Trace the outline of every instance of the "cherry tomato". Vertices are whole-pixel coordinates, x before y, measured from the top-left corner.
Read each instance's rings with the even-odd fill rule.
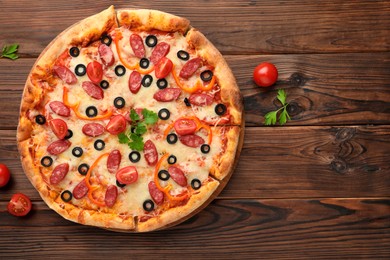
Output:
[[[278,72],[276,68],[273,64],[265,62],[260,64],[254,69],[253,76],[255,83],[259,86],[264,87],[268,87],[274,84],[275,84],[276,81],[278,77]]]
[[[3,187],[9,182],[10,178],[10,174],[9,170],[7,166],[3,164],[0,164],[0,188]]]
[[[137,169],[133,166],[128,166],[118,170],[116,174],[116,179],[122,184],[130,184],[136,182],[138,178],[138,174]]]
[[[165,57],[164,57],[156,64],[155,71],[155,76],[159,79],[164,78],[172,71],[173,65],[172,61],[169,59]]]
[[[64,139],[67,134],[68,128],[66,122],[61,119],[54,119],[50,120],[50,126],[54,134],[60,139]]]
[[[7,206],[7,209],[9,213],[15,216],[23,216],[27,215],[30,211],[32,206],[30,199],[25,195],[21,193],[17,193],[13,195],[10,201]]]
[[[197,127],[197,125],[194,120],[188,119],[178,119],[174,124],[174,128],[177,134],[180,135],[187,135],[192,134],[196,131]]]
[[[87,65],[87,74],[90,80],[95,84],[99,84],[102,79],[103,75],[103,70],[102,66],[99,62],[95,61],[91,62]]]
[[[126,127],[126,119],[123,115],[119,114],[112,117],[106,127],[106,131],[110,133],[110,134],[117,135],[122,132],[125,131]]]

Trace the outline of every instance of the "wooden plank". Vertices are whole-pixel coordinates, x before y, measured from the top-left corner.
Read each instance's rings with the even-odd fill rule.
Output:
[[[286,259],[319,259],[386,258],[390,258],[390,198],[363,199],[325,199],[303,200],[216,200],[202,212],[180,225],[164,231],[141,234],[118,233],[71,223],[50,210],[42,203],[34,202],[32,214],[24,218],[16,218],[6,213],[4,203],[0,203],[0,244],[0,254],[4,259],[13,258],[59,258],[75,256],[79,259],[90,258],[149,258],[154,257],[174,259],[185,256],[189,258],[204,258],[212,255],[214,259],[226,259],[227,254],[232,259]]]
[[[328,197],[367,197],[390,196],[390,126],[360,126],[358,127],[280,127],[268,128],[250,127],[246,129],[243,149],[237,168],[225,189],[219,197],[224,198],[305,198]],[[1,130],[0,135],[0,161],[9,166],[13,177],[13,182],[10,187],[1,192],[8,196],[18,191],[22,191],[35,200],[40,200],[38,194],[24,175],[19,160],[15,142],[15,130]]]
[[[264,120],[264,116],[267,112],[277,109],[280,105],[276,99],[277,89],[282,88],[286,89],[288,96],[287,100],[290,104],[289,111],[293,119],[287,124],[292,125],[385,124],[390,124],[390,53],[383,53],[307,55],[265,55],[241,56],[231,55],[225,56],[236,77],[244,98],[246,117],[246,125],[253,126],[261,126]],[[17,115],[22,91],[26,79],[35,59],[20,59],[16,61],[0,59],[0,74],[2,78],[0,85],[0,129],[15,129],[18,121]],[[275,63],[279,70],[279,79],[274,87],[265,89],[257,87],[252,80],[252,73],[255,66],[262,61],[269,61]]]
[[[247,54],[270,53],[311,53],[389,51],[390,47],[388,39],[390,24],[390,1],[340,1],[336,0],[314,1],[303,0],[297,1],[231,1],[227,0],[219,1],[196,1],[184,0],[179,3],[170,1],[147,1],[135,0],[130,3],[125,3],[121,1],[104,1],[90,0],[77,2],[77,8],[73,2],[64,0],[48,1],[22,1],[2,1],[2,7],[0,11],[0,23],[2,27],[0,34],[0,44],[18,42],[23,44],[20,48],[20,53],[26,57],[32,56],[36,57],[52,39],[67,27],[84,18],[107,8],[109,4],[113,4],[118,8],[148,8],[157,9],[185,17],[192,21],[192,25],[200,30],[224,53]]]

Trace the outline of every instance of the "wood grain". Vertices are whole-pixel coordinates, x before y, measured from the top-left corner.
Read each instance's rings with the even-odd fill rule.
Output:
[[[107,8],[110,3],[119,8],[149,8],[161,10],[185,17],[192,21],[192,25],[200,30],[225,54],[232,53],[236,54],[293,53],[313,53],[368,52],[389,51],[390,5],[390,1],[348,1],[328,0],[316,2],[306,0],[294,1],[231,1],[227,0],[213,1],[196,1],[182,0],[179,5],[176,1],[143,1],[137,0],[129,2],[117,1],[80,1],[76,4],[70,1],[2,1],[2,7],[0,11],[0,23],[2,27],[0,34],[0,43],[23,42],[20,51],[24,57],[37,56],[52,39],[62,31],[76,22]],[[12,19],[7,18],[12,12]]]
[[[253,126],[262,126],[264,115],[268,112],[276,109],[281,106],[276,99],[277,89],[282,88],[286,89],[288,96],[287,100],[290,104],[289,111],[292,119],[287,125],[333,125],[348,124],[352,125],[361,124],[390,124],[390,53],[343,54],[332,54],[310,55],[306,54],[296,55],[282,55],[246,56],[228,55],[226,58],[236,77],[244,98],[246,117],[246,125]],[[21,94],[26,79],[35,59],[21,59],[16,61],[0,60],[0,74],[2,78],[0,85],[0,123],[2,129],[15,129],[18,121],[17,113],[20,102]],[[255,66],[262,61],[271,61],[279,68],[279,80],[275,86],[267,90],[256,87],[252,80],[252,73]],[[17,65],[19,70],[11,69]]]
[[[385,258],[390,255],[390,248],[383,245],[390,244],[390,199],[370,199],[362,198],[358,199],[265,200],[216,200],[202,212],[180,225],[165,231],[142,234],[129,234],[113,232],[72,223],[62,218],[42,203],[34,203],[34,213],[23,219],[13,217],[4,210],[0,210],[2,244],[0,248],[0,256],[6,259],[23,257],[27,255],[31,258],[62,258],[65,256],[76,256],[80,259],[89,258],[101,259],[116,256],[136,258],[148,257],[157,255],[161,258],[204,258],[212,255],[212,259],[225,259],[228,254],[230,259],[270,259],[303,258],[307,259],[330,258],[345,259],[370,257]],[[20,236],[29,238],[19,243]],[[0,209],[4,209],[4,203],[0,203]]]
[[[244,144],[238,165],[227,186],[220,196],[222,198],[280,198],[337,197],[377,197],[390,196],[390,126],[380,126],[374,127],[362,126],[343,127],[284,127],[264,128],[250,127],[246,128]],[[38,194],[24,175],[19,160],[15,142],[15,130],[2,130],[0,134],[0,159],[10,167],[14,177],[13,189],[5,190],[4,194],[11,194],[14,189],[22,190],[34,200],[40,200]]]

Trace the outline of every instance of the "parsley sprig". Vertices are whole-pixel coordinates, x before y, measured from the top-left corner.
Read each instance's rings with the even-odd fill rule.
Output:
[[[142,151],[144,147],[144,143],[142,135],[147,132],[147,126],[150,126],[154,124],[158,121],[158,115],[154,112],[144,108],[142,111],[143,118],[142,120],[135,110],[131,109],[130,113],[131,125],[132,130],[121,133],[118,135],[119,143],[128,145],[130,149],[138,151]]]
[[[289,113],[288,115],[287,109],[288,103],[286,103],[287,94],[286,93],[283,89],[279,89],[278,91],[277,98],[283,106],[278,109],[274,111],[268,112],[264,117],[265,121],[264,122],[265,125],[275,125],[277,121],[277,119],[280,125],[284,125],[290,118]],[[279,118],[278,116],[279,113]]]
[[[20,57],[15,53],[17,53],[19,45],[17,44],[12,44],[10,45],[4,45],[3,50],[2,48],[2,53],[0,57],[3,58],[8,58],[14,60],[18,59]]]

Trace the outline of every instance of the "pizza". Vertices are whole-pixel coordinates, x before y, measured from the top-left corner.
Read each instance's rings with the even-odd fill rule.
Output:
[[[222,55],[203,34],[191,26],[187,19],[156,10],[136,9],[115,10],[112,6],[102,12],[80,21],[57,36],[41,53],[27,78],[21,102],[17,139],[22,164],[26,175],[49,207],[67,219],[81,224],[121,231],[142,232],[157,230],[173,226],[196,214],[213,200],[227,183],[237,162],[243,138],[243,113],[242,98],[234,77]]]

